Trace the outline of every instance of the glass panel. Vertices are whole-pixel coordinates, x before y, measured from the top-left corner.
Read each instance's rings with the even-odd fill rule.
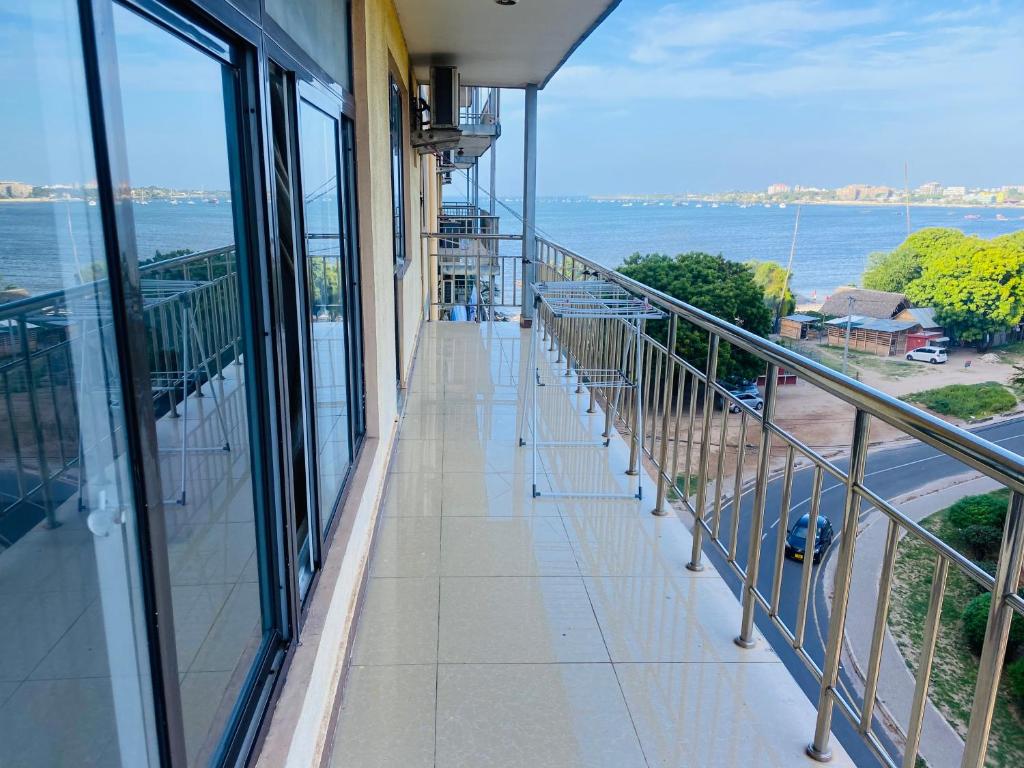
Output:
[[[135,514],[125,452],[125,423],[96,185],[76,2],[69,0],[6,5],[0,16],[0,110],[5,136],[0,147],[0,227],[0,589],[0,765],[42,767],[67,765],[144,766],[157,764]]]
[[[308,287],[308,306],[310,312],[314,375],[319,498],[322,511],[320,528],[325,531],[330,522],[330,513],[338,497],[351,461],[348,412],[348,375],[345,292],[346,272],[342,252],[339,188],[338,121],[303,99],[300,103],[300,149]]]
[[[280,275],[279,322],[282,331],[284,359],[290,361],[283,372],[287,382],[289,434],[287,438],[290,452],[294,517],[294,537],[298,551],[300,592],[304,593],[312,573],[309,515],[309,490],[307,486],[307,432],[305,415],[308,355],[303,348],[303,330],[300,326],[300,297],[304,292],[294,230],[293,191],[295,187],[292,159],[293,88],[285,71],[271,61],[269,66],[273,144],[278,259]]]
[[[208,764],[215,753],[260,647],[264,631],[260,594],[252,445],[252,375],[243,352],[247,342],[243,320],[242,259],[235,234],[243,197],[233,186],[235,73],[228,67],[133,12],[115,6],[114,19],[125,130],[142,285],[163,487],[176,643],[188,764]]]
[[[393,236],[394,258],[396,267],[403,266],[406,258],[405,237],[404,180],[403,125],[402,94],[399,86],[393,76],[389,76],[389,94],[392,198]]]

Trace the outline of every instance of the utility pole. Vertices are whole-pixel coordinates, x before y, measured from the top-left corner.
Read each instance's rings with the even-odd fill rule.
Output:
[[[802,206],[798,205],[797,209],[792,241],[785,277],[781,290],[775,325],[776,333],[780,330],[781,319],[786,298],[795,253],[801,210]]]
[[[855,301],[855,297],[851,296],[848,299],[848,313],[847,318],[845,340],[843,362],[843,372],[845,376],[847,373],[847,369],[852,319],[852,314]]]

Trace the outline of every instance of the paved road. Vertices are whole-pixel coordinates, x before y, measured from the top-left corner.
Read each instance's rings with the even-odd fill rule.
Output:
[[[892,499],[933,481],[963,473],[970,469],[926,445],[916,442],[901,448],[877,450],[870,453],[867,460],[865,484],[882,498]],[[758,586],[763,594],[770,595],[783,491],[783,480],[779,478],[769,484],[761,549]],[[824,661],[824,642],[827,635],[828,612],[824,591],[824,563],[814,572],[814,600],[809,612],[805,640],[806,651],[820,667]],[[785,638],[759,609],[757,625],[812,700],[817,701],[819,686]],[[798,603],[801,563],[786,560],[781,587],[780,617],[787,626],[794,627]],[[1024,418],[976,428],[975,433],[1010,450],[1024,454]],[[880,766],[879,761],[861,741],[859,736],[837,708],[833,720],[834,731],[858,766]],[[823,481],[820,512],[830,519],[837,535],[842,527],[843,485],[826,473]],[[794,472],[789,525],[809,510],[814,474],[811,468]],[[737,562],[746,566],[754,492],[752,488],[741,496]],[[738,596],[741,585],[739,579],[718,552],[705,547],[705,552]],[[732,519],[732,505],[726,504],[722,513],[722,537],[727,539]],[[854,691],[844,669],[842,682],[848,691]],[[848,463],[845,459],[834,463],[845,472]],[[828,556],[838,550],[835,543]]]

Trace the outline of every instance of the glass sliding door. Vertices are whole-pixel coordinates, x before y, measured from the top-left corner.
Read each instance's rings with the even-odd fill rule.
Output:
[[[343,127],[338,110],[305,89],[299,102],[298,119],[307,304],[314,389],[313,398],[320,533],[325,535],[351,465],[356,438],[361,432],[361,401],[355,381],[356,357],[353,353],[357,324],[354,281],[353,246],[349,231],[351,226],[348,181],[351,170],[351,158],[341,155]]]
[[[120,348],[114,320],[120,310],[110,285],[93,150],[77,2],[58,0],[47,3],[9,4],[0,15],[0,111],[4,116],[4,138],[0,147],[0,227],[0,766],[157,766],[161,724],[155,715],[147,629],[146,567],[140,549],[140,499],[134,498],[127,450],[126,385],[119,375]]]
[[[315,464],[309,413],[313,399],[312,392],[305,304],[306,288],[302,266],[304,258],[297,230],[297,173],[295,167],[295,89],[293,79],[284,68],[270,60],[268,64],[277,253],[276,257],[275,308],[284,401],[281,406],[286,410],[283,442],[289,458],[291,513],[290,517],[292,557],[297,565],[294,576],[300,603],[306,594],[314,569],[310,521],[315,503],[314,480],[310,472]]]
[[[241,704],[254,684],[254,672],[269,649],[275,628],[267,583],[268,531],[275,512],[265,485],[265,440],[261,440],[264,377],[256,358],[255,328],[260,301],[253,296],[255,280],[246,201],[253,199],[241,170],[243,131],[240,115],[241,54],[229,43],[188,22],[179,25],[171,12],[161,12],[161,23],[115,4],[113,22],[128,177],[131,182],[133,233],[141,281],[142,305],[163,498],[149,500],[163,510],[185,746],[189,765],[206,765],[221,758]]]

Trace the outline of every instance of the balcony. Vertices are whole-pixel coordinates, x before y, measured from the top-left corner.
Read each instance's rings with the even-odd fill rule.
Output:
[[[1006,656],[1008,623],[1024,606],[1016,592],[1024,547],[1020,457],[610,271],[541,238],[535,265],[538,280],[608,279],[665,311],[668,319],[643,330],[639,356],[623,355],[622,329],[601,320],[566,320],[538,306],[534,336],[540,380],[564,380],[569,386],[538,388],[536,437],[543,441],[608,441],[608,445],[539,447],[535,476],[529,446],[518,445],[529,391],[531,332],[510,323],[433,323],[425,326],[379,518],[375,549],[333,738],[333,765],[521,766],[740,765],[914,765],[920,753],[933,765],[984,765],[993,713],[1007,706],[995,681]],[[1013,491],[1000,561],[986,570],[921,526],[915,516],[880,495],[885,483],[868,480],[868,429],[873,421],[879,436],[912,438],[925,458],[982,474]],[[953,572],[995,595],[968,718],[959,734],[930,699],[943,600]],[[848,454],[827,458],[800,440],[778,410],[781,369],[836,398],[836,416],[847,411],[854,430]],[[935,571],[916,654],[903,658],[886,628],[898,548],[920,543],[935,561]],[[763,359],[767,370],[764,412],[751,410],[715,381],[716,364],[726,345]],[[785,557],[785,533],[805,503],[810,516],[830,519],[838,534],[829,557],[792,562]],[[611,393],[585,371],[617,365],[628,378],[641,359],[649,381],[639,395],[645,420],[639,422],[629,400],[608,419]],[[670,352],[685,325],[707,334],[710,354],[701,366]],[[885,532],[865,538],[854,558],[862,522]],[[639,476],[640,498],[611,500],[595,496],[632,494]],[[723,450],[731,438],[757,452]],[[736,407],[716,409],[716,398]]]
[[[644,478],[644,501],[596,501],[544,498],[549,487],[615,491],[632,488],[629,445],[616,433],[609,447],[542,450],[539,499],[532,497],[529,447],[518,447],[519,383],[526,377],[524,349],[531,336],[513,323],[439,323],[425,326],[379,521],[378,537],[334,742],[334,765],[493,766],[793,765],[814,763],[802,753],[814,723],[815,711],[777,656],[759,635],[753,651],[733,644],[742,608],[713,566],[698,573],[686,570],[693,539],[679,518],[649,515],[657,487]],[[605,423],[601,413],[587,413],[587,395],[552,388],[539,399],[542,430],[570,438],[599,437]],[[546,351],[541,362],[556,376],[565,372],[556,352]],[[839,748],[836,764],[853,765]]]

